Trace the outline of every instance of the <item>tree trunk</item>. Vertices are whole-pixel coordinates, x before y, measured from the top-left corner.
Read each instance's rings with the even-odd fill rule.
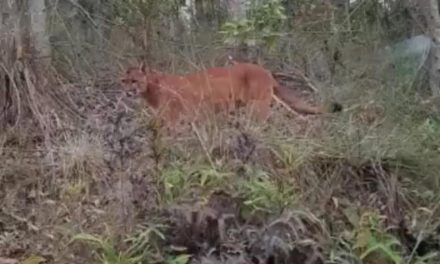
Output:
[[[195,14],[195,0],[185,0],[183,6],[181,6],[179,14],[180,14],[180,18],[182,22],[185,29],[189,32],[191,31],[192,27],[192,20]]]
[[[45,33],[45,23],[44,0],[16,0],[14,1],[0,1],[1,22],[0,31],[1,36],[0,43],[0,126],[15,126],[25,121],[35,125],[35,122],[39,125],[42,131],[48,131],[49,127],[47,120],[44,114],[48,108],[57,104],[62,105],[67,105],[59,94],[58,89],[51,89],[47,72],[41,60],[35,60],[43,54],[48,54],[50,60],[50,49],[48,38]],[[60,112],[65,109],[59,108]],[[36,50],[40,54],[35,54]]]
[[[433,96],[436,97],[440,96],[440,22],[439,5],[437,0],[430,0],[429,10],[430,10],[428,22],[429,30],[431,36],[433,40],[432,51],[431,49],[430,59],[429,78],[429,82],[431,90]]]
[[[51,48],[49,40],[49,36],[46,31],[46,15],[45,0],[30,0],[29,3],[29,8],[28,13],[30,16],[29,23],[30,21],[30,38],[33,44],[33,49],[35,57],[38,58],[39,62],[45,65],[49,65],[51,56]]]
[[[16,90],[13,89],[13,72],[12,70],[17,59],[21,58],[23,54],[20,20],[20,14],[18,6],[18,2],[0,1],[0,63],[4,66],[0,68],[0,129],[7,124],[13,124],[17,119],[18,111],[16,101],[17,95]]]
[[[229,15],[234,19],[241,19],[246,17],[246,10],[247,12],[246,5],[247,0],[225,0],[227,1],[228,11]]]

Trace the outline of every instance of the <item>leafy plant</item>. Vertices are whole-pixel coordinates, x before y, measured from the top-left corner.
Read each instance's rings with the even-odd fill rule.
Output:
[[[135,233],[135,234],[126,239],[125,242],[131,245],[127,251],[135,255],[139,255],[143,256],[143,259],[162,259],[161,254],[161,242],[165,241],[165,236],[162,231],[165,230],[166,226],[159,224],[148,224],[150,225],[140,226]]]
[[[224,42],[228,44],[254,46],[262,44],[270,48],[271,49],[280,35],[278,32],[283,22],[286,18],[285,11],[281,0],[267,0],[265,1],[260,1],[257,3],[246,2],[250,6],[247,18],[240,19],[226,22],[222,25],[220,32],[224,38]]]
[[[162,259],[161,254],[160,242],[165,240],[165,237],[162,231],[166,227],[162,225],[151,225],[145,226],[141,226],[136,233],[125,240],[124,242],[130,245],[125,251],[119,251],[109,238],[84,233],[76,235],[72,238],[72,241],[83,241],[94,245],[98,250],[98,260],[104,264],[133,264],[144,263],[145,260],[158,260]]]
[[[224,185],[225,181],[228,177],[232,176],[232,174],[228,172],[224,172],[217,168],[215,168],[211,166],[206,165],[202,165],[191,173],[192,176],[191,176],[194,180],[196,185],[202,187],[204,187],[210,189],[222,186]]]
[[[290,186],[287,185],[283,186],[279,186],[270,178],[268,174],[262,171],[258,171],[253,175],[252,175],[250,180],[242,182],[240,187],[243,191],[244,203],[244,208],[253,212],[257,211],[269,213],[279,213],[284,208],[294,203],[295,199],[294,189]]]
[[[183,191],[187,189],[187,185],[186,174],[179,164],[173,164],[168,166],[161,171],[161,180],[163,187],[162,200],[167,203],[173,201],[183,193]]]
[[[167,257],[165,263],[168,264],[184,264],[188,263],[189,259],[190,259],[191,255],[187,254],[180,254],[182,255],[172,256]]]
[[[391,235],[384,232],[380,224],[378,214],[367,212],[362,215],[358,229],[356,230],[354,250],[358,252],[361,260],[374,255],[374,258],[385,259],[389,260],[396,264],[402,263],[400,243],[396,238]]]
[[[272,152],[277,158],[277,160],[283,167],[288,168],[292,171],[297,168],[306,161],[307,158],[311,151],[310,149],[299,144],[296,144],[292,142],[287,143],[283,141],[274,143],[272,148]]]
[[[353,251],[352,243],[351,242],[353,234],[350,232],[343,232],[336,240],[335,247],[331,249],[326,263],[331,264],[353,264],[357,263],[361,264],[362,261],[360,259]]]
[[[255,46],[257,41],[256,42],[257,37],[255,35],[255,29],[253,24],[251,20],[245,19],[238,20],[225,22],[222,26],[220,33],[223,34],[225,44],[236,45],[245,44],[249,46]]]
[[[103,264],[139,264],[144,257],[143,255],[136,255],[128,250],[123,252],[118,251],[112,243],[110,239],[105,238],[88,234],[79,234],[75,236],[74,235],[73,240],[77,240],[86,242],[92,244],[96,246],[100,252],[98,254],[98,260]]]
[[[211,190],[219,187],[223,187],[227,183],[226,179],[233,175],[231,173],[222,171],[219,169],[203,163],[190,165],[189,168],[183,164],[176,162],[167,167],[162,170],[162,183],[164,187],[163,200],[167,203],[173,202],[177,198],[186,193],[193,188],[200,188],[206,190]]]
[[[418,131],[422,138],[422,143],[425,149],[425,151],[432,150],[438,153],[440,152],[440,138],[439,140],[440,132],[440,119],[437,117],[432,116],[427,118],[419,128]]]

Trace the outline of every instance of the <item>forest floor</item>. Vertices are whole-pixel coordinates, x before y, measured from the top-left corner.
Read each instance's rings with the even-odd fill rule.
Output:
[[[226,124],[212,122],[198,126],[176,137],[160,134],[149,125],[149,114],[141,101],[124,96],[118,83],[103,81],[84,86],[69,84],[63,86],[81,114],[79,122],[63,123],[54,111],[42,114],[53,129],[41,132],[36,119],[5,130],[0,136],[0,264],[25,263],[249,263],[257,264],[288,263],[440,263],[440,235],[438,174],[440,126],[435,119],[424,118],[415,119],[405,112],[402,102],[389,105],[384,96],[377,93],[369,96],[359,94],[343,102],[345,112],[299,118],[274,103],[272,116],[267,124],[248,124],[241,114]],[[317,100],[313,91],[298,91],[311,102]],[[287,77],[282,80],[288,87],[294,86]],[[376,85],[358,81],[355,85]],[[396,111],[401,116],[394,118]]]

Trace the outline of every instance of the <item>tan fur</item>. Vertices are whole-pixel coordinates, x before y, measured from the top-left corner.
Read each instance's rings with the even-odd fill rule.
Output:
[[[171,127],[182,118],[193,120],[199,117],[201,113],[214,109],[232,109],[238,104],[243,104],[251,110],[252,116],[261,121],[265,121],[269,117],[272,98],[279,99],[295,111],[304,114],[317,114],[329,112],[320,106],[311,106],[296,96],[290,91],[276,82],[271,73],[259,65],[247,63],[236,63],[232,65],[224,67],[216,67],[184,75],[176,75],[168,74],[149,69],[144,66],[138,68],[134,67],[128,69],[122,81],[126,88],[141,95],[151,107],[155,110],[159,117]],[[333,111],[340,111],[341,105],[335,104]]]

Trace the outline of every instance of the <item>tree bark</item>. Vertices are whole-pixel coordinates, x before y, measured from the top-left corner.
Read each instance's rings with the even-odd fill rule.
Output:
[[[14,122],[18,113],[16,106],[16,94],[13,88],[13,77],[12,70],[17,59],[22,57],[22,48],[20,21],[18,2],[0,1],[0,66],[0,129],[7,124],[15,123]]]
[[[30,38],[33,44],[33,48],[34,56],[38,58],[39,62],[45,65],[49,65],[51,56],[51,48],[49,40],[49,36],[46,31],[46,9],[44,0],[30,0],[28,10],[30,26]]]
[[[440,20],[439,7],[438,0],[430,0],[429,10],[430,10],[428,22],[429,24],[429,31],[432,38],[433,42],[430,59],[429,80],[431,91],[433,96],[436,97],[440,96]]]
[[[183,24],[183,25],[188,32],[190,32],[192,28],[192,20],[195,14],[195,0],[185,0],[184,4],[180,9],[180,18]]]
[[[225,0],[227,1],[228,11],[229,15],[234,19],[241,19],[246,17],[246,0]]]

